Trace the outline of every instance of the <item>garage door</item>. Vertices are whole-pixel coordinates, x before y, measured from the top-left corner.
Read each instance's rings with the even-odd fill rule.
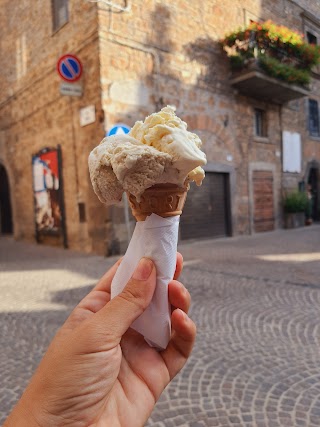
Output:
[[[183,213],[181,217],[180,236],[182,240],[210,237],[218,237],[230,235],[230,216],[229,189],[229,174],[225,173],[208,173],[208,171],[201,187],[197,187],[194,183],[191,185]]]
[[[253,171],[253,183],[254,205],[254,231],[257,232],[270,231],[274,229],[274,208],[273,197],[274,199],[273,190],[273,175],[271,171]]]

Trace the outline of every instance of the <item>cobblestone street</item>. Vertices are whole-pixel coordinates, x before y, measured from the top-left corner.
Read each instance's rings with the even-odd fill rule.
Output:
[[[182,279],[192,295],[191,315],[198,327],[197,341],[190,362],[162,395],[147,425],[157,427],[187,426],[192,427],[216,426],[223,427],[320,427],[320,225],[293,230],[283,230],[251,236],[188,243],[179,245],[186,261]],[[24,388],[56,331],[76,304],[89,290],[106,269],[113,264],[116,258],[106,258],[18,242],[8,238],[0,238],[0,420],[1,424]]]

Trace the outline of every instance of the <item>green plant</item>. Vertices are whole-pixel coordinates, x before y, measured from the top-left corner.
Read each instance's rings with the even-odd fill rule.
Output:
[[[290,213],[304,212],[308,209],[309,201],[306,193],[297,191],[296,191],[289,193],[284,197],[283,204],[285,212]]]
[[[236,55],[232,55],[229,57],[232,69],[237,70],[239,70],[243,68],[245,62],[245,58],[238,54],[234,54]]]
[[[306,70],[299,69],[281,62],[274,58],[264,55],[259,56],[259,64],[262,69],[269,75],[276,78],[280,79],[289,83],[295,84],[303,86],[307,86],[310,82],[310,73]]]

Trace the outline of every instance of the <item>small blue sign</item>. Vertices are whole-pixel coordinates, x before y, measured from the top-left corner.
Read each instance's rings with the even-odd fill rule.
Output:
[[[119,124],[115,124],[112,128],[108,129],[107,136],[117,135],[121,135],[128,134],[131,129],[130,127],[124,124],[118,123]]]

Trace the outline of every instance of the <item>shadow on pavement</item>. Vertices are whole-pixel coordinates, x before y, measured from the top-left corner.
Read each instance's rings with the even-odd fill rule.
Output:
[[[67,250],[59,248],[34,244],[27,242],[16,241],[8,237],[0,237],[0,272],[6,272],[15,271],[13,272],[36,270],[66,270],[78,273],[97,280],[105,273],[105,271],[113,265],[119,257],[111,257],[107,258],[100,256]]]
[[[90,285],[77,288],[75,288],[64,290],[60,290],[55,292],[51,294],[51,302],[66,305],[67,307],[71,307],[72,309],[91,291],[95,284]]]
[[[56,310],[36,311],[25,311],[18,312],[0,313],[0,323],[1,327],[0,342],[0,426],[10,412],[15,403],[20,397],[32,375],[40,362],[46,350],[58,329],[61,327],[73,309],[92,289],[94,285],[88,285],[82,287],[52,292],[50,300],[51,303],[61,304],[61,309]]]

